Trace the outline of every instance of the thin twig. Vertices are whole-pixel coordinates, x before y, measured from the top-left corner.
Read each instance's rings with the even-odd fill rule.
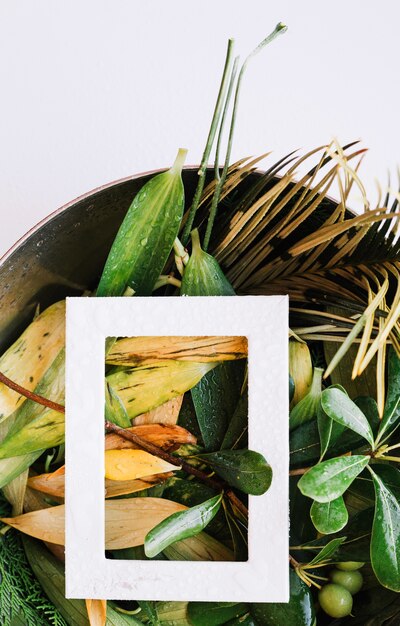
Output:
[[[7,386],[9,388],[30,400],[35,402],[46,407],[54,410],[60,413],[65,413],[65,407],[26,389],[13,381],[0,372],[0,382]]]
[[[172,455],[155,445],[143,439],[131,431],[122,428],[109,421],[105,420],[105,430],[111,431],[132,442],[142,449],[157,457],[162,459],[171,464],[198,478],[206,484],[217,491],[224,491],[226,495],[234,506],[247,518],[248,514],[248,509],[239,499],[226,482],[216,477],[211,477],[202,471],[196,468],[180,457]]]

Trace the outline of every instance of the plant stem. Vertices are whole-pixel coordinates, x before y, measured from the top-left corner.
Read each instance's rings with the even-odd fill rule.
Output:
[[[221,176],[218,181],[215,189],[213,197],[205,235],[203,245],[204,250],[207,251],[220,197],[226,178],[229,166],[237,113],[238,108],[241,85],[244,73],[250,60],[268,44],[274,40],[278,35],[286,32],[287,28],[284,24],[280,23],[275,28],[273,32],[264,39],[247,57],[243,63],[240,71],[236,86],[235,95],[232,113],[226,154],[224,166]],[[235,77],[238,59],[236,59],[234,69],[232,75],[231,88],[233,85],[233,81]],[[217,148],[219,149],[220,137]],[[229,96],[231,91],[230,87]]]
[[[195,193],[182,236],[182,240],[183,246],[187,244],[197,209],[199,205],[204,187],[207,167],[209,158],[223,109],[226,93],[228,86],[232,57],[234,43],[234,39],[229,39],[228,44],[226,58],[221,82],[212,120],[205,148],[203,154],[199,171],[199,179]]]
[[[0,382],[7,386],[9,388],[32,401],[61,413],[65,413],[65,408],[64,406],[54,402],[26,389],[13,381],[0,372]]]
[[[106,420],[105,423],[105,429],[115,433],[124,438],[136,444],[137,446],[151,454],[158,457],[175,466],[196,477],[209,486],[219,492],[224,491],[226,495],[234,506],[246,517],[248,516],[248,511],[246,506],[239,499],[226,482],[216,477],[211,477],[202,471],[196,468],[180,457],[172,455],[155,445],[143,439],[131,431],[120,427],[111,422]]]

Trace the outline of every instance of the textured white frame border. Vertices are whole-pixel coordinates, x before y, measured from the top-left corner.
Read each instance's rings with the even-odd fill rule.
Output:
[[[66,598],[207,601],[287,602],[289,598],[288,559],[288,298],[284,296],[247,296],[243,297],[129,298],[67,298],[66,438]],[[266,494],[249,498],[249,558],[247,562],[139,561],[106,559],[104,539],[104,343],[107,336],[223,335],[248,337],[249,351],[249,447],[263,453],[273,468],[272,486]]]

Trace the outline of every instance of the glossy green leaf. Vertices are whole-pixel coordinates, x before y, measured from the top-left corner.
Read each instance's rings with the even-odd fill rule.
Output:
[[[163,497],[167,499],[181,504],[187,507],[192,507],[198,505],[215,496],[215,490],[201,482],[195,480],[189,480],[175,477],[168,481],[163,493]],[[219,539],[223,539],[229,536],[226,527],[224,511],[220,508],[215,517],[210,522],[207,527],[207,533]]]
[[[144,545],[146,557],[152,558],[161,552],[170,545],[176,542],[196,535],[200,532],[205,529],[208,524],[216,515],[220,507],[222,499],[222,495],[218,495],[198,505],[183,511],[175,513],[153,528],[146,536]]]
[[[291,568],[290,570],[290,598],[288,603],[268,603],[250,604],[250,611],[256,622],[257,626],[315,626],[316,622],[314,604],[310,589],[298,576]]]
[[[122,296],[128,286],[132,289],[136,295],[144,296],[151,295],[154,286],[161,273],[173,246],[174,241],[177,236],[183,213],[184,203],[184,191],[181,175],[182,166],[187,152],[180,150],[172,168],[153,177],[143,186],[134,198],[114,241],[107,259],[97,290],[97,296]]]
[[[200,430],[206,450],[211,451],[219,450],[223,441],[225,434],[234,414],[240,395],[241,383],[243,376],[244,363],[232,361],[222,363],[202,377],[196,386],[192,388],[191,393]]]
[[[188,616],[190,621],[193,626],[218,626],[224,624],[230,620],[245,614],[248,612],[247,605],[242,603],[190,602],[188,606]]]
[[[369,468],[371,473],[374,485],[376,498],[375,512],[372,530],[371,543],[371,563],[376,576],[381,584],[385,587],[394,591],[400,592],[400,502],[386,485],[383,479],[376,474],[371,468]]]
[[[260,453],[250,450],[222,450],[218,452],[202,454],[198,456],[214,469],[216,473],[226,481],[229,485],[238,489],[245,493],[252,495],[261,495],[267,491],[272,481],[272,469],[266,460]]]
[[[319,566],[322,563],[331,561],[337,552],[341,545],[344,541],[345,543],[346,537],[341,537],[330,540],[319,552],[309,563],[309,565]]]
[[[342,496],[340,496],[336,499],[326,503],[314,502],[311,507],[310,514],[313,523],[318,532],[326,535],[340,531],[348,523],[348,513]]]
[[[192,253],[184,271],[181,287],[181,295],[186,296],[234,296],[235,292],[215,258],[201,249],[198,229],[192,230]]]
[[[128,428],[132,426],[131,421],[123,404],[121,400],[117,394],[108,383],[106,380],[105,385],[105,419],[123,428]]]
[[[374,436],[370,425],[366,417],[354,402],[343,392],[339,389],[335,388],[328,388],[322,392],[321,399],[321,405],[323,410],[329,417],[343,426],[352,430],[368,441],[372,448],[374,444]]]
[[[378,437],[379,441],[381,441],[389,436],[392,431],[399,425],[400,419],[400,358],[392,347],[390,347],[388,353],[387,359],[388,365],[388,387],[383,417],[379,428]]]
[[[321,402],[320,401],[317,411],[317,421],[321,447],[321,453],[320,460],[322,460],[328,450],[329,446],[334,444],[338,440],[344,429],[342,425],[336,422],[324,412]]]
[[[304,474],[299,481],[298,486],[301,492],[305,495],[321,503],[328,502],[337,498],[342,495],[353,481],[369,463],[371,457],[363,455],[354,455],[352,456],[339,457],[325,461],[313,467]]]
[[[236,409],[230,422],[222,443],[221,448],[222,449],[246,448],[248,444],[248,390],[246,386],[245,390],[242,394],[239,399]]]

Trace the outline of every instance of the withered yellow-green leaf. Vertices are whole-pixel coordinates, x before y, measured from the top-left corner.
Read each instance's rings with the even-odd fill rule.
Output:
[[[115,372],[108,375],[107,380],[109,384],[114,390],[122,401],[130,418],[133,418],[167,402],[168,400],[181,395],[190,389],[209,371],[218,365],[218,362],[208,363],[203,363],[167,360],[158,362],[154,364],[132,368]]]

